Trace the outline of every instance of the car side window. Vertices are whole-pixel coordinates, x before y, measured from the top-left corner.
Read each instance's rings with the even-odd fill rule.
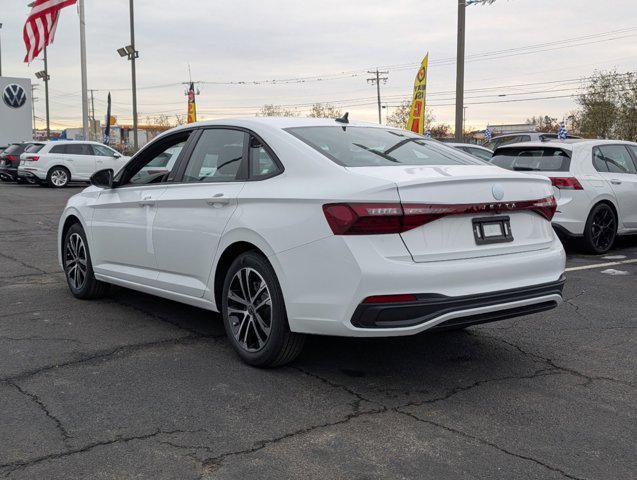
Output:
[[[203,131],[191,155],[182,180],[185,183],[201,183],[230,182],[237,181],[241,171],[241,166],[244,159],[244,148],[246,135],[243,131],[219,128],[220,129],[207,129]]]
[[[67,145],[55,145],[50,149],[50,153],[55,154],[63,154],[67,153],[67,148],[66,150]]]
[[[94,155],[90,145],[84,144],[66,144],[66,154],[77,155],[85,155],[83,156]]]
[[[186,145],[187,139],[180,138],[176,142],[169,145],[158,151],[150,154],[140,168],[131,177],[127,184],[134,184],[132,185],[145,184],[160,183],[166,180],[169,174],[174,166],[181,152]]]
[[[98,145],[91,145],[92,150],[93,148],[94,155],[98,156],[102,156],[113,157],[116,155],[116,152],[104,146]]]
[[[258,179],[271,176],[279,172],[279,167],[266,149],[257,138],[251,136],[249,153],[250,159],[250,179]]]
[[[600,151],[596,146],[593,150],[593,165],[597,172],[608,172],[609,170],[604,157]]]
[[[633,174],[637,173],[637,170],[630,154],[626,147],[623,145],[604,145],[598,147],[606,162],[609,172],[614,173],[626,173]]]

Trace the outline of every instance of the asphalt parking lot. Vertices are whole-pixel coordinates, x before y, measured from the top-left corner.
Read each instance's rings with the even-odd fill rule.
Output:
[[[434,479],[513,478],[560,479],[637,479],[637,335],[637,262],[594,268],[586,267],[637,259],[637,239],[625,239],[605,258],[569,253],[565,303],[554,311],[455,332],[388,340],[311,339],[299,360],[289,367],[264,371],[242,365],[226,342],[220,320],[208,312],[120,288],[101,301],[78,301],[71,296],[56,261],[56,224],[65,201],[80,189],[53,190],[36,186],[0,184],[0,476],[12,479],[239,479],[284,478],[325,479],[427,478]]]

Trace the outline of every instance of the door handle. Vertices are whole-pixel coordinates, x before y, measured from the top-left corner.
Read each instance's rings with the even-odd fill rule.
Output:
[[[214,197],[206,200],[206,203],[211,206],[217,206],[219,207],[230,204],[230,199],[224,198]]]
[[[622,184],[622,181],[621,181],[617,179],[611,179],[610,183],[614,185],[618,185]]]

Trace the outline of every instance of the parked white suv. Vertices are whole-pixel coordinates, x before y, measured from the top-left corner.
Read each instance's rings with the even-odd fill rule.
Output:
[[[617,234],[637,233],[637,143],[610,140],[571,141],[573,142],[528,142],[497,148],[492,159],[493,164],[512,170],[540,174],[551,179],[558,205],[557,211],[552,221],[555,229],[568,237],[582,237],[590,253],[605,253],[611,248]]]
[[[77,141],[50,141],[44,143],[42,148],[35,152],[26,152],[21,155],[18,173],[18,178],[32,179],[40,183],[56,188],[64,187],[71,181],[89,181],[92,174],[99,170],[110,168],[117,172],[129,159],[111,148],[97,142]]]

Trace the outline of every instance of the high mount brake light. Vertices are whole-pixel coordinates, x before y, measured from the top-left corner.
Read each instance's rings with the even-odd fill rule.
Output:
[[[329,225],[335,235],[359,235],[392,234],[405,232],[447,216],[456,215],[475,215],[493,213],[497,214],[518,211],[532,211],[541,215],[549,221],[553,218],[558,205],[552,195],[541,199],[526,201],[466,204],[411,204],[389,203],[347,203],[327,204],[323,205],[324,214]]]
[[[551,177],[550,179],[553,186],[559,189],[572,190],[583,190],[583,187],[579,181],[574,177]]]

